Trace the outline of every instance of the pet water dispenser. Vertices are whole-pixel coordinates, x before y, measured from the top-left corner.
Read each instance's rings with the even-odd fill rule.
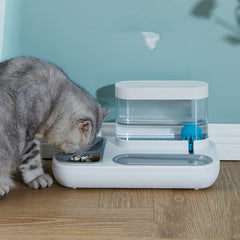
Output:
[[[89,155],[90,161],[73,161],[73,155],[56,154],[53,159],[53,172],[58,182],[64,186],[74,188],[80,188],[84,187],[91,188],[186,188],[198,189],[209,187],[215,182],[219,173],[220,163],[214,143],[208,137],[207,107],[208,95],[208,83],[197,81],[123,81],[115,84],[116,108],[116,132],[112,136],[98,137],[92,147],[86,152],[76,154],[85,159]],[[92,162],[91,158],[97,160]]]

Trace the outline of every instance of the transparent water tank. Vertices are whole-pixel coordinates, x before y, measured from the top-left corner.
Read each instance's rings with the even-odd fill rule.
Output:
[[[203,139],[208,137],[207,113],[208,84],[200,81],[125,81],[119,82],[115,85],[115,92],[117,104],[116,129],[116,136],[121,139],[130,140],[181,140],[179,139],[189,140],[189,136],[192,140],[199,139]]]

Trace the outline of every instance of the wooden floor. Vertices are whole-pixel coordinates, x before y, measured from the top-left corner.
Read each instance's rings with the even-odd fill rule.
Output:
[[[0,240],[15,239],[31,240],[42,239],[97,239],[112,240],[116,239],[137,240],[160,239],[209,239],[240,240],[240,162],[227,162],[221,162],[221,171],[217,182],[210,188],[198,191],[190,190],[112,189],[79,189],[75,190],[62,187],[55,182],[51,188],[38,190],[29,189],[20,182],[18,188],[12,191],[0,201]],[[52,164],[49,160],[48,165]]]

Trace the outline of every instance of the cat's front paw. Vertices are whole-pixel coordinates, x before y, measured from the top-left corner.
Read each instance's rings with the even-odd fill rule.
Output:
[[[4,184],[0,184],[0,199],[4,197],[9,191],[9,186]]]
[[[51,177],[47,174],[42,174],[44,175],[39,176],[33,180],[29,183],[26,185],[29,187],[35,189],[50,187],[52,185],[53,181]]]

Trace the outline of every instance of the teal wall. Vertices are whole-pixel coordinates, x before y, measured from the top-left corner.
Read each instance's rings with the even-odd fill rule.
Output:
[[[54,63],[62,68],[71,79],[82,86],[98,99],[102,105],[112,109],[109,121],[114,120],[114,82],[131,79],[170,79],[202,80],[208,82],[210,90],[209,103],[209,123],[240,123],[240,16],[236,12],[239,4],[237,0],[170,0],[43,0],[39,1],[27,0],[6,0],[5,27],[2,60],[23,55],[35,56]],[[146,47],[141,31],[157,32],[160,36],[160,40],[155,51]]]

